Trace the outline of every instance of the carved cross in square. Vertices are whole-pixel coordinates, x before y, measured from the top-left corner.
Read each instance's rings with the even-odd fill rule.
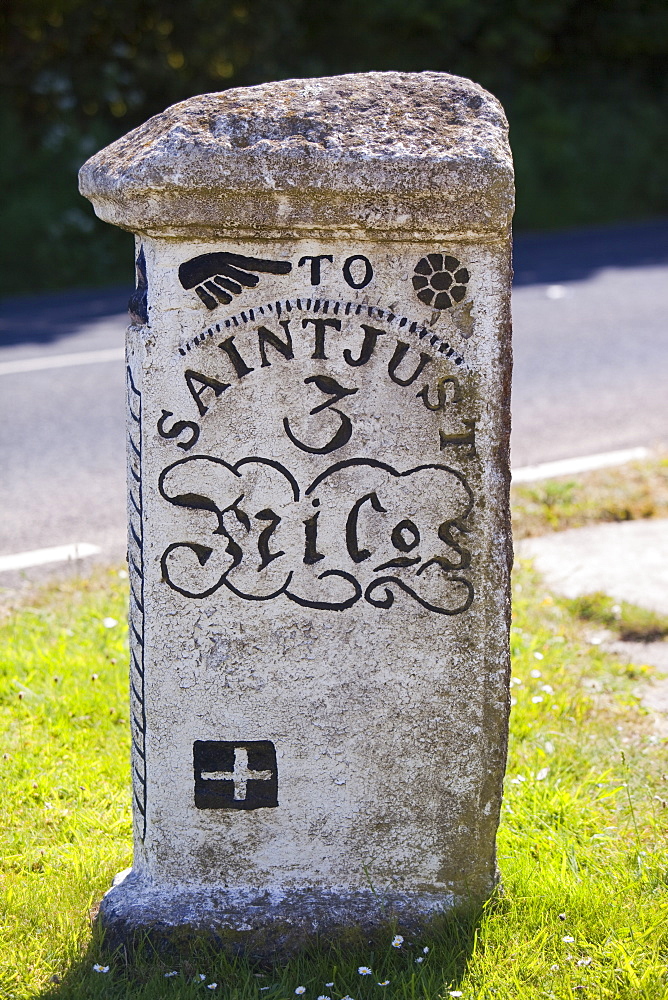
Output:
[[[270,741],[253,741],[241,743],[226,741],[195,741],[193,751],[195,779],[195,804],[197,808],[204,809],[226,808],[231,809],[252,809],[277,806],[277,772],[275,747]]]
[[[203,780],[227,780],[232,779],[234,784],[234,800],[239,801],[246,801],[248,780],[270,780],[274,776],[271,770],[254,771],[249,767],[248,752],[245,748],[234,748],[234,766],[232,772],[224,771],[202,771],[201,776]]]

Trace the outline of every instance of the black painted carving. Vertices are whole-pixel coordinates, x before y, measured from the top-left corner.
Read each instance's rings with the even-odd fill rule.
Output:
[[[466,457],[475,457],[477,453],[475,442],[475,437],[476,419],[463,418],[463,422],[466,430],[460,433],[452,434],[448,434],[439,428],[440,451],[444,450],[448,446],[467,446]]]
[[[355,577],[345,571],[335,570],[327,570],[317,576],[317,580],[321,580],[332,577],[337,577],[344,580],[352,586],[353,590],[351,597],[346,600],[337,602],[319,601],[303,598],[296,594],[285,590],[286,595],[290,600],[299,605],[317,610],[328,610],[341,611],[346,610],[354,605],[359,599],[362,593],[362,589]]]
[[[466,295],[466,286],[470,278],[469,272],[457,258],[439,253],[432,253],[420,259],[415,268],[412,283],[420,301],[439,310],[451,307],[453,302],[460,303]]]
[[[275,745],[269,741],[234,742],[230,741],[197,741],[193,744],[194,786],[195,805],[199,809],[220,809],[247,810],[278,807],[278,777]]]
[[[310,324],[314,326],[315,330],[315,340],[314,351],[311,357],[315,360],[328,360],[325,351],[325,334],[328,327],[338,331],[341,329],[341,321],[337,319],[331,318],[326,319],[320,318],[307,318],[302,320],[302,325],[304,329]]]
[[[307,565],[312,565],[326,557],[322,554],[317,551],[317,523],[320,512],[316,511],[312,516],[304,521],[305,533],[305,541],[303,562]]]
[[[369,259],[365,255],[358,254],[350,256],[346,259],[343,265],[342,271],[344,279],[349,286],[355,289],[360,289],[365,287],[369,284],[373,277],[373,268]],[[364,266],[364,274],[360,281],[356,281],[352,273],[352,265],[358,261],[363,262]]]
[[[418,574],[424,572],[431,562],[436,563],[446,570],[460,570],[467,569],[471,562],[471,551],[462,545],[462,540],[453,537],[453,529],[462,535],[470,533],[470,528],[464,519],[457,518],[444,521],[439,527],[438,534],[440,539],[444,542],[460,556],[459,561],[455,562],[441,557],[435,557],[421,568]]]
[[[193,289],[208,309],[215,309],[219,303],[228,304],[232,301],[232,296],[240,294],[244,288],[253,288],[258,284],[259,278],[256,272],[283,275],[293,270],[291,262],[257,258],[226,252],[215,252],[197,256],[181,264],[178,272],[181,285],[185,289]]]
[[[208,410],[208,406],[204,404],[201,397],[207,388],[213,391],[217,399],[226,389],[230,388],[230,383],[224,383],[210,376],[195,371],[191,369],[186,369],[184,373],[184,377],[189,390],[197,406],[200,416],[204,416]],[[200,388],[195,388],[198,384]]]
[[[343,356],[346,363],[352,367],[358,367],[366,364],[370,359],[376,346],[377,341],[379,336],[384,335],[386,331],[380,330],[363,323],[359,325],[364,331],[364,337],[359,357],[354,359],[350,350],[346,348],[343,352]]]
[[[162,414],[157,423],[157,430],[161,437],[170,440],[177,438],[185,431],[189,432],[189,436],[186,440],[179,442],[177,446],[185,451],[189,450],[198,440],[200,433],[200,429],[198,424],[192,421],[176,420],[169,429],[166,426],[166,421],[174,415],[173,412],[162,409]]]
[[[325,260],[333,263],[333,255],[329,254],[323,254],[312,256],[302,256],[298,262],[298,267],[301,267],[310,261],[310,280],[312,286],[320,285],[321,279],[321,261]]]
[[[301,492],[291,472],[273,459],[247,458],[233,466],[216,457],[201,455],[181,459],[165,469],[158,479],[159,494],[173,506],[213,515],[209,543],[192,540],[176,541],[166,547],[161,559],[162,581],[185,598],[207,598],[223,587],[245,601],[270,601],[282,595],[302,607],[341,612],[354,605],[362,596],[377,608],[390,608],[394,601],[393,583],[427,609],[449,616],[467,610],[473,598],[473,587],[459,574],[471,566],[471,553],[461,539],[471,531],[468,521],[473,505],[473,494],[463,475],[447,466],[430,462],[402,473],[376,459],[353,459],[337,463],[321,473],[305,491],[319,511],[304,520],[298,504]],[[421,526],[395,508],[392,519],[386,516],[394,494],[388,475],[394,480],[429,474],[425,481],[415,482],[422,494],[431,492],[435,478],[444,483],[443,476],[458,482],[463,494],[457,501],[458,514],[443,522],[421,521]],[[328,513],[312,493],[321,486],[330,497],[350,488],[344,474],[356,467],[372,470],[380,470],[378,491],[366,492],[357,499],[353,492],[339,548],[330,542],[319,552],[318,518]],[[272,496],[272,506],[254,512],[253,491],[260,468],[244,479],[245,467],[266,466],[270,481],[262,487],[264,496]],[[328,558],[337,566],[312,575],[304,570]],[[358,534],[358,520],[365,517],[362,538],[373,521],[374,529],[364,548]],[[303,557],[294,562],[296,532],[303,538]],[[340,568],[339,559],[352,561],[353,573]],[[369,575],[390,570],[394,574],[369,581]],[[192,523],[201,539],[206,521]],[[387,559],[387,542],[395,549],[395,555]],[[375,552],[377,565],[366,563]]]
[[[327,408],[338,415],[340,419],[339,427],[329,441],[321,446],[311,446],[300,441],[291,430],[288,418],[284,417],[283,424],[285,432],[290,441],[302,451],[312,454],[328,454],[344,446],[350,439],[352,435],[352,422],[349,416],[333,405],[335,403],[347,396],[359,392],[358,388],[349,389],[342,386],[332,377],[324,375],[310,376],[304,380],[305,384],[313,383],[322,392],[332,398],[310,410],[310,415],[315,415]]]
[[[141,246],[136,261],[136,287],[129,300],[128,307],[130,318],[133,324],[144,325],[148,324],[148,307],[147,302],[148,288],[145,257],[143,246]]]
[[[372,492],[364,495],[355,502],[348,516],[346,523],[346,544],[348,552],[351,558],[355,563],[359,563],[371,557],[371,551],[368,549],[360,549],[357,534],[357,526],[360,509],[368,501],[376,512],[385,513],[385,509],[381,504],[376,493]]]
[[[268,526],[261,531],[258,541],[258,549],[261,559],[258,571],[260,571],[270,564],[274,560],[286,554],[283,550],[275,552],[271,551],[269,545],[271,537],[282,520],[280,516],[274,511],[268,508],[261,510],[255,514],[256,519],[265,520],[269,522]]]
[[[246,364],[234,342],[234,335],[217,345],[228,357],[231,362],[237,376],[240,379],[251,373],[254,369]]]
[[[406,387],[410,385],[417,379],[424,369],[432,360],[431,356],[424,352],[420,352],[419,361],[412,374],[406,378],[402,378],[396,374],[399,366],[409,350],[409,344],[397,340],[397,345],[393,355],[388,364],[388,374],[391,380],[402,387]]]
[[[134,382],[131,369],[127,367],[128,423],[129,506],[128,529],[128,560],[130,591],[129,622],[131,662],[130,667],[130,712],[132,743],[133,795],[138,814],[142,840],[146,833],[146,721],[144,679],[144,586],[143,541],[142,458],[141,432],[142,412],[142,397]]]
[[[447,387],[449,384],[452,388],[452,393],[450,402],[455,403],[461,402],[462,398],[461,388],[457,379],[453,376],[444,376],[437,381],[437,399],[435,403],[429,402],[429,387],[426,383],[417,395],[417,398],[422,398],[424,406],[431,411],[441,411],[445,409],[448,399]]]
[[[405,316],[389,312],[378,306],[363,306],[358,303],[316,299],[314,303],[309,298],[305,304],[300,298],[265,303],[224,319],[225,329],[231,330],[260,322],[273,316],[280,317],[284,311],[289,313],[295,310],[338,314],[351,315],[362,315],[371,319],[383,321],[390,329],[383,332],[402,331],[404,335],[412,335],[415,339],[428,341],[437,353],[448,359],[456,366],[466,366],[466,360],[452,347],[449,342],[420,323]],[[221,332],[222,323],[213,325],[190,340],[185,340],[178,349],[179,356],[184,357],[194,348],[204,345]],[[349,357],[344,353],[347,362]]]
[[[460,577],[449,577],[449,582],[462,585],[465,595],[454,608],[445,608],[434,605],[425,600],[418,594],[403,580],[397,577],[389,576],[374,580],[367,588],[364,595],[367,602],[377,607],[388,609],[394,604],[394,594],[390,587],[392,585],[398,588],[410,596],[419,604],[426,609],[435,613],[451,616],[463,613],[468,610],[472,603],[474,596],[474,590],[470,581]],[[377,591],[385,587],[383,597],[377,596]]]
[[[277,334],[262,325],[258,327],[258,344],[261,357],[261,367],[267,367],[271,365],[266,353],[266,344],[270,345],[283,356],[285,360],[292,360],[294,357],[291,334],[288,321],[280,321],[281,327],[282,325],[286,338],[283,342]]]

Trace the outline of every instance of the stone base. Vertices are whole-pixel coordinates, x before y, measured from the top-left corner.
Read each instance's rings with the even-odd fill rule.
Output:
[[[203,936],[230,952],[260,959],[275,958],[294,952],[321,937],[334,940],[362,931],[366,935],[386,928],[411,933],[426,929],[433,921],[465,903],[450,893],[375,893],[371,889],[351,891],[319,888],[282,890],[218,889],[207,887],[165,888],[154,884],[139,872],[130,870],[119,875],[102,901],[99,914],[107,943],[111,947],[148,937],[158,945],[174,946]]]

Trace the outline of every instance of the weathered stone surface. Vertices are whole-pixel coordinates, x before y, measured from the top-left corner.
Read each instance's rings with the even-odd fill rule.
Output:
[[[393,914],[411,926],[455,905],[488,896],[496,881],[495,846],[506,750],[510,539],[508,518],[509,326],[511,176],[500,108],[480,87],[445,75],[374,74],[323,81],[294,81],[185,101],[94,158],[83,170],[84,187],[100,213],[137,230],[137,284],[128,334],[129,490],[133,725],[136,838],[134,872],[106,896],[101,915],[116,934],[140,926],[209,928],[255,952],[357,922],[371,926]],[[311,184],[318,210],[289,182]],[[374,210],[361,221],[356,208],[362,195]],[[337,88],[347,97],[338,112],[332,104]],[[304,112],[291,131],[288,110]],[[433,179],[429,208],[420,199]],[[374,138],[373,112],[383,128]]]
[[[472,81],[440,73],[407,74],[388,72],[305,80],[292,80],[195,97],[167,109],[90,159],[80,171],[80,191],[92,200],[100,218],[136,232],[167,235],[188,229],[193,236],[204,236],[225,226],[237,234],[260,235],[267,225],[308,235],[344,227],[356,235],[369,231],[380,234],[506,232],[513,210],[512,166],[507,141],[507,123],[499,102]]]
[[[413,893],[389,892],[377,893],[370,888],[354,890],[314,887],[282,889],[275,887],[221,891],[210,886],[166,888],[137,871],[119,874],[103,902],[102,913],[107,944],[111,947],[148,935],[158,948],[178,946],[194,936],[215,942],[227,950],[254,958],[278,960],[297,950],[310,940],[321,937],[340,942],[352,928],[371,936],[400,927],[404,933],[420,933],[437,924],[456,901],[442,891]]]

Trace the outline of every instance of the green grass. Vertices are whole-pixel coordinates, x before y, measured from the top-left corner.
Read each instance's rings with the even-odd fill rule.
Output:
[[[513,486],[512,490],[513,512],[513,535],[516,540],[549,532],[599,523],[659,517],[668,517],[668,456],[655,455],[646,460],[578,475]]]
[[[417,940],[407,936],[400,950],[392,947],[389,931],[372,944],[357,939],[330,949],[325,944],[277,968],[260,968],[219,955],[202,944],[179,956],[155,953],[147,945],[130,961],[123,952],[108,955],[91,925],[91,913],[116,872],[131,863],[126,677],[125,580],[108,571],[90,580],[52,586],[30,607],[17,610],[0,625],[0,765],[2,769],[2,904],[0,952],[0,996],[5,1000],[32,998],[179,1000],[216,996],[238,1000],[294,1000],[296,987],[305,986],[304,1000],[349,995],[358,1000],[438,998],[460,990],[463,998],[665,998],[668,994],[668,868],[665,852],[668,823],[668,778],[664,745],[632,692],[640,676],[650,676],[650,668],[627,667],[584,640],[583,625],[569,607],[552,599],[526,564],[514,577],[512,737],[499,843],[503,890],[478,913],[461,914]],[[96,962],[111,966],[107,974],[92,971]],[[373,976],[359,976],[359,965],[371,966]]]
[[[621,640],[635,642],[651,642],[663,640],[668,636],[668,616],[624,601],[618,602],[604,593],[596,592],[571,599],[564,599],[563,603],[582,620],[601,625],[617,634]]]

